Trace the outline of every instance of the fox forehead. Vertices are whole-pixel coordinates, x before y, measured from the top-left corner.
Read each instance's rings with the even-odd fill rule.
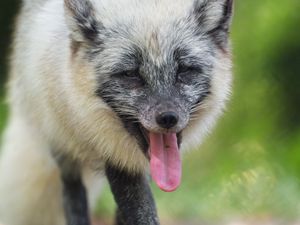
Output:
[[[162,38],[153,37],[149,36],[149,39],[145,39],[143,43],[140,42],[136,43],[129,39],[121,41],[111,40],[104,41],[100,51],[96,51],[96,53],[93,57],[93,62],[96,63],[96,67],[104,74],[118,73],[118,72],[134,70],[140,67],[150,66],[158,69],[165,69],[168,67],[178,66],[180,64],[193,67],[211,67],[215,59],[214,51],[213,47],[209,45],[209,40],[203,40],[196,38],[188,40],[174,41],[171,36],[166,40],[162,40]],[[182,44],[186,41],[187,44]]]
[[[171,19],[177,18],[187,13],[192,7],[192,5],[195,0],[121,0],[117,1],[105,0],[91,0],[97,12],[96,11],[97,16],[104,24],[109,26],[115,23],[133,22],[136,21],[141,24],[150,23],[153,25],[157,25],[164,21],[173,20]]]
[[[198,28],[196,22],[183,17],[184,18],[177,18],[161,26],[153,26],[129,25],[125,23],[118,25],[116,28],[112,27],[105,27],[103,33],[100,38],[101,40],[101,46],[91,49],[91,53],[94,57],[95,61],[99,63],[103,72],[113,72],[112,69],[123,70],[134,69],[143,62],[149,63],[157,67],[161,67],[165,64],[171,64],[176,60],[189,61],[189,65],[196,62],[199,64],[204,64],[211,63],[213,59],[213,52],[212,45],[209,38],[196,32]]]
[[[163,45],[170,43],[170,41],[165,39],[172,34],[176,38],[175,34],[184,33],[185,30],[183,26],[186,28],[190,27],[193,23],[192,18],[187,18],[191,13],[193,0],[178,0],[174,1],[168,0],[155,0],[151,1],[147,0],[124,0],[118,1],[100,0],[91,0],[95,19],[101,23],[107,35],[102,36],[103,39],[109,39],[107,45],[111,48],[114,43],[110,42],[122,42],[123,46],[118,46],[127,49],[130,44],[134,44],[140,48],[146,49],[156,56],[162,55],[160,49],[164,47]],[[176,29],[176,27],[181,27],[181,30]],[[169,48],[171,46],[165,46]]]
[[[214,50],[210,42],[210,40],[204,37],[194,36],[192,32],[187,35],[184,34],[184,30],[180,35],[175,29],[167,31],[154,30],[146,36],[141,37],[138,39],[129,34],[117,35],[115,38],[109,37],[104,41],[99,51],[93,49],[95,52],[93,59],[102,73],[116,73],[124,71],[133,70],[141,66],[152,65],[152,67],[160,68],[173,67],[178,64],[182,63],[188,66],[211,66],[211,65],[215,59],[214,54]],[[118,33],[123,32],[118,29]],[[177,35],[172,35],[174,31]]]

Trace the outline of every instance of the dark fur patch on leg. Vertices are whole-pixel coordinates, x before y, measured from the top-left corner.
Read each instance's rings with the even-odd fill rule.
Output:
[[[63,178],[64,192],[63,190],[64,198],[64,207],[66,216],[67,224],[70,225],[91,225],[88,212],[88,208],[87,195],[86,190],[80,178],[68,177],[67,178]]]
[[[63,185],[63,193],[64,207],[67,225],[89,225],[91,224],[89,216],[89,210],[86,190],[81,177],[80,168],[78,164],[68,157],[60,155],[55,155],[56,160],[60,168],[61,172],[61,177]]]
[[[152,195],[148,182],[144,175],[138,174],[130,174],[124,171],[115,168],[107,164],[106,167],[106,174],[113,194],[118,207],[117,221],[117,225],[159,225],[155,204]]]

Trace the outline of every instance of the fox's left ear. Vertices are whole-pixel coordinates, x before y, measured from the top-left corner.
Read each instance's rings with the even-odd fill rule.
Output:
[[[224,46],[227,42],[232,18],[233,8],[233,0],[196,0],[194,10],[194,14],[199,25],[199,32],[203,33],[203,32],[211,36],[214,40],[220,47]]]
[[[66,21],[71,33],[71,37],[74,41],[83,42],[95,43],[99,41],[100,37],[100,31],[103,30],[103,26],[101,22],[96,20],[95,12],[94,8],[90,0],[64,0]]]

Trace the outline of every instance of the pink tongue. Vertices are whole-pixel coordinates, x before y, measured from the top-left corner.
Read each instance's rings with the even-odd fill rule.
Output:
[[[176,134],[166,134],[150,133],[150,157],[151,175],[153,179],[156,183],[160,189],[166,192],[171,192],[176,190],[180,184],[181,180],[181,164],[180,153],[178,147]]]

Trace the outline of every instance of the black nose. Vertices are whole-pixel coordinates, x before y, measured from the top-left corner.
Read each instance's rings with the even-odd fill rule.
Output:
[[[159,114],[156,118],[157,123],[163,128],[168,129],[173,128],[178,122],[178,116],[175,112],[169,111],[171,112],[166,112]]]

